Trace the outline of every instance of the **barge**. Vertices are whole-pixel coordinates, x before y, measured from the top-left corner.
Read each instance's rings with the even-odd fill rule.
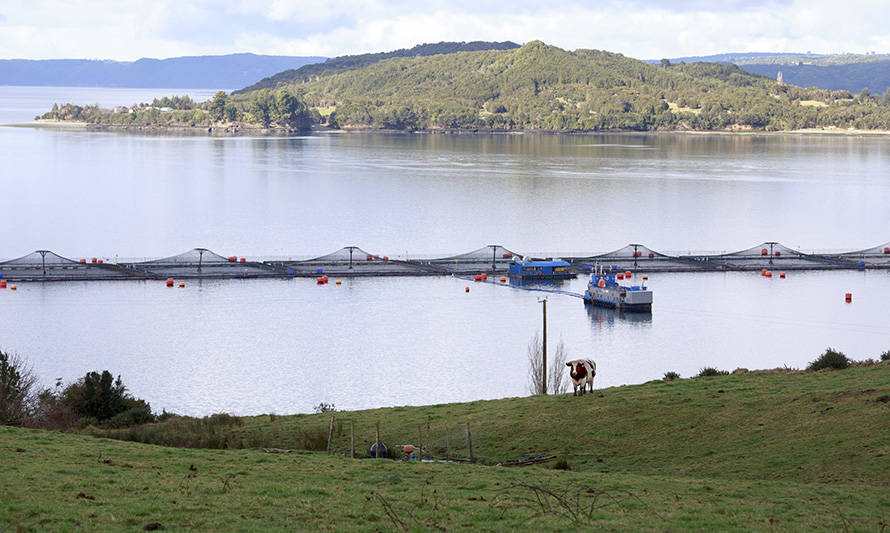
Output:
[[[525,280],[552,279],[568,279],[576,277],[576,273],[569,270],[572,264],[561,259],[521,259],[515,256],[509,267],[509,277]]]
[[[620,285],[616,279],[616,274],[597,272],[592,275],[587,289],[584,294],[584,300],[592,305],[614,308],[625,311],[651,312],[653,299],[653,293],[645,285],[635,286],[628,286]]]

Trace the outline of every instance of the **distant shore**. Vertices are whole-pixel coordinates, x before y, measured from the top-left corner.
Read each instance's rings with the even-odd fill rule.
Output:
[[[96,124],[78,121],[37,120],[29,122],[4,124],[0,126],[11,127],[95,131],[110,131],[152,133],[167,133],[221,136],[260,135],[278,136],[306,133],[368,133],[395,134],[444,134],[467,135],[479,134],[524,135],[590,135],[613,134],[684,134],[705,135],[709,134],[730,135],[775,135],[788,134],[850,136],[881,136],[890,135],[889,130],[868,130],[831,127],[773,131],[748,129],[742,130],[691,130],[687,129],[638,131],[634,130],[592,130],[588,131],[566,130],[504,130],[480,128],[476,129],[458,129],[403,130],[353,127],[341,129],[322,126],[314,127],[310,130],[301,130],[272,126],[268,127],[242,123],[213,126],[166,126],[156,125],[148,126]]]

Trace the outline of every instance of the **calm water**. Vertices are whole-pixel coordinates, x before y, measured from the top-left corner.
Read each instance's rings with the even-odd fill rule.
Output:
[[[0,127],[0,208],[5,222],[0,257],[13,258],[43,247],[67,256],[165,256],[203,245],[228,256],[317,256],[349,244],[392,256],[460,252],[497,242],[519,252],[598,252],[639,241],[659,250],[734,250],[772,240],[803,249],[864,248],[890,241],[890,139],[782,136],[661,135],[562,136],[322,135],[281,138],[210,138],[75,132]],[[22,284],[17,292],[0,291],[0,346],[29,357],[45,383],[105,368],[121,374],[126,384],[155,407],[192,414],[308,411],[321,400],[349,408],[493,398],[526,394],[525,347],[540,322],[538,294],[475,284],[467,295],[462,280],[406,279],[346,280],[343,286],[318,287],[306,280],[201,283],[170,291],[158,283]],[[794,273],[786,280],[765,280],[751,273],[651,276],[656,311],[646,321],[587,309],[575,298],[552,296],[547,308],[552,341],[562,337],[572,356],[594,357],[600,365],[597,387],[642,382],[674,369],[686,376],[707,365],[730,369],[804,365],[829,345],[862,359],[890,349],[890,276],[884,272]],[[0,87],[0,123],[26,120],[59,100],[125,105],[166,94],[158,91],[46,88],[36,101],[29,89]],[[843,304],[843,292],[854,292],[854,304]],[[575,280],[569,287],[581,291],[585,280]]]

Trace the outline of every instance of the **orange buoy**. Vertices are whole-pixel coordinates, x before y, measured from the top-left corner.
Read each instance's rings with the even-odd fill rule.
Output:
[[[616,277],[618,278],[616,279],[623,280],[624,278],[624,274],[622,273],[618,273]]]
[[[507,280],[506,277],[501,277],[500,280],[501,283],[506,283]]]
[[[481,276],[483,280],[487,280],[487,275],[486,273],[482,273]]]
[[[338,279],[338,280],[335,281],[336,286],[337,285],[341,285],[342,283],[342,281]]]
[[[632,276],[632,272],[630,271],[625,271],[624,275],[626,279],[630,279]]]
[[[648,275],[643,275],[642,278],[645,281],[649,280],[648,279]]]
[[[184,281],[180,281],[178,286],[180,287],[178,288],[185,288],[185,283]]]
[[[172,278],[167,278],[166,282],[166,286],[169,287],[173,287],[174,285],[174,279]]]
[[[372,259],[373,259],[371,255],[366,255],[366,261],[372,261]]]
[[[883,253],[886,254],[890,254],[890,247],[886,247],[883,249]]]
[[[470,287],[468,286],[466,287],[465,288],[465,292],[468,293],[470,292]]]
[[[9,288],[12,292],[13,291],[17,290],[17,286],[13,284],[9,286]]]
[[[785,279],[786,278],[786,274],[785,272],[781,272],[779,276],[781,279]]]
[[[91,263],[97,263],[97,259],[98,258],[95,257],[91,258]]]
[[[231,256],[226,259],[231,262],[236,262],[238,258],[236,257],[238,256]]]
[[[79,261],[81,264],[85,264],[86,263],[86,259],[82,259],[84,258],[80,259]]]
[[[482,281],[482,276],[480,275],[475,275],[474,277],[474,281],[478,282]]]
[[[0,288],[7,288],[7,281],[3,280],[0,280]]]
[[[643,252],[638,251],[634,251],[632,255],[636,258],[637,257],[641,257],[642,253]]]
[[[762,269],[761,271],[761,275],[765,277],[766,276],[768,271],[766,269]]]
[[[606,283],[604,279],[602,278],[600,278],[597,284],[598,287],[603,288],[605,287]]]
[[[772,278],[772,272],[767,270],[765,276],[768,278]]]
[[[326,282],[324,278],[323,277],[319,277],[318,279],[317,277],[317,284],[320,285],[324,285]]]
[[[845,300],[847,303],[851,303],[852,301],[852,293],[846,293],[845,296]]]
[[[768,250],[765,248],[764,247],[761,251],[761,255],[764,256],[768,255]]]
[[[241,263],[245,263],[246,262],[246,258],[242,257],[241,256],[240,261]]]

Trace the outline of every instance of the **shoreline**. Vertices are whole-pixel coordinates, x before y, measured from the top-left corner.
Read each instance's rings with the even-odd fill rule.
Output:
[[[0,127],[71,130],[102,132],[134,132],[145,133],[201,135],[227,137],[235,137],[244,135],[283,136],[314,134],[343,134],[354,133],[358,134],[417,135],[567,135],[571,136],[598,135],[738,135],[746,136],[759,135],[801,135],[853,137],[858,136],[890,136],[890,130],[865,130],[850,128],[846,129],[834,127],[824,128],[809,128],[777,131],[755,130],[691,130],[687,129],[638,131],[634,130],[550,130],[530,129],[526,130],[470,129],[454,128],[450,129],[400,130],[373,128],[364,128],[354,127],[335,129],[322,126],[314,126],[308,130],[301,130],[288,128],[256,126],[242,123],[214,126],[163,126],[159,125],[141,126],[96,124],[76,121],[37,120],[29,122],[0,124]]]

